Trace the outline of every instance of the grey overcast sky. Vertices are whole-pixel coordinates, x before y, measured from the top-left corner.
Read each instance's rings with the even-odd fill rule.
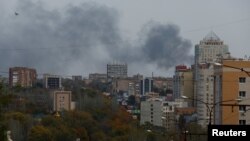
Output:
[[[193,63],[194,45],[199,43],[212,29],[228,46],[232,56],[243,58],[250,55],[250,48],[249,44],[250,36],[250,0],[39,0],[0,0],[0,72],[7,72],[9,67],[20,66],[32,67],[37,69],[38,73],[49,73],[65,75],[81,75],[88,76],[89,73],[106,73],[106,64],[114,62],[127,62],[130,75],[141,73],[149,77],[153,72],[155,76],[160,76],[171,77],[174,71],[173,66],[181,64],[185,64],[189,66]]]

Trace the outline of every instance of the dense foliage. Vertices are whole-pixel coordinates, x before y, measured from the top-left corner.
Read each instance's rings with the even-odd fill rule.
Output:
[[[6,141],[6,133],[9,129],[11,132],[11,138],[16,141],[74,141],[78,139],[82,141],[114,141],[145,140],[145,130],[137,128],[138,124],[136,120],[132,119],[131,115],[127,112],[125,108],[119,106],[113,98],[102,95],[99,91],[89,88],[80,88],[82,87],[74,88],[75,93],[74,98],[79,104],[77,105],[77,109],[72,111],[50,112],[49,107],[49,91],[41,88],[30,88],[26,89],[19,87],[11,88],[0,94],[0,129],[1,133],[0,135],[1,141]]]
[[[7,131],[11,131],[11,138],[15,141],[75,141],[80,139],[80,141],[162,141],[179,140],[183,135],[181,132],[173,130],[174,131],[167,131],[155,128],[152,125],[146,124],[140,127],[138,119],[133,119],[132,117],[125,107],[118,104],[115,96],[110,96],[102,95],[101,91],[98,90],[96,85],[91,84],[90,87],[83,86],[79,83],[66,80],[64,84],[66,90],[72,91],[72,99],[77,102],[76,110],[69,111],[53,112],[51,109],[50,95],[51,91],[39,87],[27,88],[23,88],[19,86],[12,88],[10,88],[0,83],[0,141],[7,141],[6,134]],[[128,98],[128,102],[131,106],[135,104],[135,97],[131,96]],[[195,124],[188,131],[194,130],[194,132],[201,131]],[[193,137],[189,136],[188,140],[203,140],[199,137]],[[102,88],[107,85],[102,84],[97,86]],[[92,85],[95,86],[93,89]]]

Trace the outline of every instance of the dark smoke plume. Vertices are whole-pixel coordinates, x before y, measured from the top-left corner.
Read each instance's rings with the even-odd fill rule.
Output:
[[[5,23],[0,25],[0,44],[1,68],[6,68],[14,66],[24,66],[33,67],[42,72],[49,72],[56,73],[61,72],[65,73],[69,72],[73,73],[76,72],[82,74],[86,71],[89,71],[94,69],[98,70],[102,64],[106,64],[110,60],[109,55],[109,51],[116,51],[119,47],[119,43],[121,42],[120,35],[117,24],[118,15],[116,10],[107,7],[98,5],[94,3],[87,3],[77,6],[68,6],[64,12],[60,12],[55,10],[48,10],[40,3],[35,3],[28,0],[21,0],[16,7],[20,14],[17,16],[12,16],[3,20]]]
[[[29,0],[21,0],[16,6],[19,15],[5,14],[0,14],[1,18],[0,27],[0,70],[7,71],[9,67],[20,66],[35,68],[41,73],[70,74],[86,74],[96,72],[105,73],[106,68],[106,64],[115,60],[131,64],[137,72],[141,72],[146,64],[157,64],[158,67],[167,69],[186,61],[190,61],[190,57],[188,53],[191,47],[190,41],[185,40],[180,37],[178,27],[174,25],[168,25],[152,24],[145,29],[143,33],[143,37],[139,45],[134,45],[124,42],[119,31],[118,12],[114,9],[94,3],[86,3],[76,6],[67,6],[63,11],[46,9],[42,3],[32,2]]]
[[[142,50],[142,56],[144,56],[147,62],[155,63],[159,66],[157,67],[168,69],[176,65],[186,63],[190,63],[193,59],[193,57],[189,55],[190,50],[192,45],[190,41],[188,40],[183,39],[179,34],[179,30],[178,26],[172,24],[164,25],[150,22],[143,31],[144,39],[143,39],[141,48]]]

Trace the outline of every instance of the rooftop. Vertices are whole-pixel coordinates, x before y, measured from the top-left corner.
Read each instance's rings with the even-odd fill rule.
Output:
[[[207,41],[220,41],[220,38],[212,31],[211,31],[205,36],[204,40]]]

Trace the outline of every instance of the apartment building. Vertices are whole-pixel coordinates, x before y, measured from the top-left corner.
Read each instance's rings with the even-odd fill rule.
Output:
[[[155,126],[163,127],[167,130],[173,129],[175,126],[178,119],[176,119],[175,109],[178,107],[187,107],[187,103],[182,99],[177,99],[174,101],[166,101],[160,98],[154,97],[141,102],[141,107],[140,124],[142,125],[148,122]]]
[[[194,99],[193,80],[193,73],[191,68],[189,68],[185,65],[179,65],[175,67],[175,73],[173,77],[173,91],[174,99],[179,98],[183,97],[181,96],[186,96],[192,99],[193,97]],[[193,106],[193,101],[190,101],[189,99],[189,106]]]
[[[12,67],[14,68],[9,68],[9,83],[10,87],[13,87],[19,85],[22,87],[28,88],[26,87],[32,87],[34,84],[37,78],[37,74],[35,69],[31,68],[21,67]]]
[[[71,104],[73,104],[71,98],[71,91],[53,91],[52,93],[53,111],[61,111],[65,110],[69,111],[67,110],[71,110],[75,107]]]
[[[61,89],[62,87],[61,82],[61,78],[62,80],[61,76],[58,75],[44,74],[44,85],[46,89]]]
[[[126,78],[128,75],[127,76],[128,68],[126,63],[113,63],[111,64],[107,64],[107,77],[110,78]]]
[[[218,103],[215,107],[215,124],[250,124],[250,68],[250,60],[227,58],[229,59],[225,59],[221,60],[220,64],[215,66],[215,101],[224,104],[224,106],[218,105]],[[238,105],[236,106],[230,106],[230,104],[233,105]]]

